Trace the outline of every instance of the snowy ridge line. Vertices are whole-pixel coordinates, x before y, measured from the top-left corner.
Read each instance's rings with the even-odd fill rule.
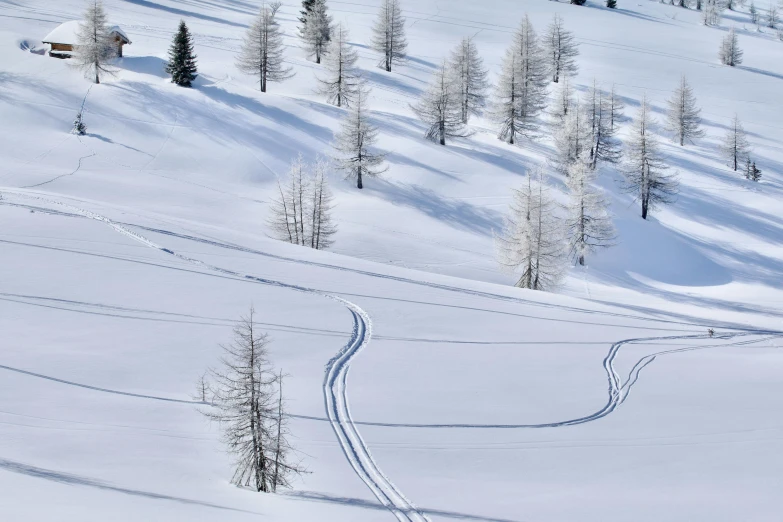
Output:
[[[369,315],[357,305],[342,298],[313,289],[258,277],[219,267],[185,256],[158,244],[114,221],[96,213],[44,197],[23,193],[13,193],[18,196],[57,205],[69,209],[77,215],[104,223],[116,231],[147,246],[201,267],[241,279],[290,289],[331,299],[345,306],[351,313],[354,319],[353,334],[348,343],[327,363],[324,390],[326,411],[344,454],[355,471],[381,503],[392,512],[400,522],[431,522],[398,489],[379,468],[352,420],[347,397],[347,375],[352,358],[370,342],[372,328]],[[0,368],[90,389],[131,396],[197,404],[202,402],[184,401],[120,392],[71,382],[0,365]]]

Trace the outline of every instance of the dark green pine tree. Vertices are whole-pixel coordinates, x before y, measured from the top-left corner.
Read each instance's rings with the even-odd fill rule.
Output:
[[[172,76],[172,83],[185,87],[191,87],[193,81],[197,76],[197,68],[192,37],[183,19],[180,24],[169,51],[169,60],[165,71]]]
[[[617,6],[617,0],[606,0],[606,7],[613,9],[615,9]]]

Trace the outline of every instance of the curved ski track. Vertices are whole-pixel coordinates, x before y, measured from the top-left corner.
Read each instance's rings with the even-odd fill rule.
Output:
[[[281,287],[327,298],[339,302],[351,312],[353,319],[353,331],[349,342],[327,363],[323,388],[326,413],[346,458],[361,480],[365,483],[381,504],[391,511],[400,522],[429,522],[429,518],[415,507],[379,468],[357,429],[357,425],[422,428],[538,428],[559,427],[587,423],[607,416],[626,400],[641,371],[659,356],[686,351],[713,347],[749,344],[759,341],[747,340],[713,346],[691,346],[662,351],[642,357],[631,369],[624,381],[614,367],[614,361],[622,346],[639,342],[686,339],[706,339],[708,335],[687,335],[626,339],[613,344],[602,363],[608,379],[608,399],[606,404],[596,412],[582,417],[556,422],[537,424],[399,424],[375,422],[356,422],[352,419],[347,393],[347,379],[351,360],[369,343],[372,333],[372,323],[368,314],[357,305],[340,297],[309,288],[241,273],[209,264],[183,255],[164,247],[129,229],[125,225],[180,238],[290,261],[341,270],[352,270],[346,268],[314,262],[291,259],[235,245],[162,230],[115,222],[104,216],[48,198],[5,190],[19,197],[33,199],[65,208],[71,212],[65,212],[43,207],[34,207],[40,211],[66,216],[89,218],[105,223],[116,231],[148,246],[203,268],[244,280]],[[360,274],[390,279],[485,297],[527,303],[531,302],[522,299],[497,295],[359,270],[354,270]],[[716,338],[723,339],[754,335],[769,335],[777,339],[783,332],[746,328],[736,332],[724,334]],[[125,393],[53,379],[60,382],[113,393]],[[0,368],[19,372],[38,377],[48,377],[1,365]],[[607,311],[608,315],[638,319],[644,318]],[[565,306],[565,310],[591,312],[586,310]],[[659,320],[664,323],[689,324],[684,322]],[[158,398],[139,395],[127,394],[145,398]],[[24,206],[8,202],[2,204]]]
[[[354,324],[351,339],[326,365],[326,374],[323,387],[327,416],[337,437],[342,450],[350,464],[360,478],[369,488],[381,504],[391,511],[400,522],[429,522],[429,518],[418,510],[383,473],[373,458],[366,444],[359,433],[352,418],[347,395],[347,376],[352,358],[369,343],[372,332],[370,316],[357,305],[337,296],[321,292],[317,290],[250,275],[212,265],[183,255],[157,244],[145,237],[102,215],[54,200],[38,196],[13,192],[15,196],[33,199],[65,208],[80,216],[102,222],[118,232],[147,246],[203,268],[252,282],[281,287],[327,298],[342,304],[351,312]],[[73,383],[59,379],[49,378],[56,381],[96,390],[148,398],[158,397],[129,394]],[[0,368],[19,372],[38,377],[45,376],[4,366]]]

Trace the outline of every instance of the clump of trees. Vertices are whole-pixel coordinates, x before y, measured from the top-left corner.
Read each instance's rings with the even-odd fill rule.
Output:
[[[271,201],[269,223],[273,235],[276,239],[316,249],[327,249],[333,242],[333,236],[337,230],[332,218],[333,198],[328,183],[327,173],[328,167],[325,161],[319,160],[310,165],[304,163],[300,155],[292,163],[285,181],[278,180],[278,195]]]
[[[197,64],[192,37],[184,20],[181,20],[169,51],[169,59],[165,69],[167,73],[171,75],[171,79],[172,83],[184,87],[191,87],[193,82],[197,76]]]
[[[268,351],[269,337],[259,329],[255,321],[255,312],[251,306],[249,314],[242,318],[235,328],[232,342],[224,347],[220,367],[209,372],[211,381],[207,386],[202,377],[200,393],[205,397],[207,388],[211,393],[211,406],[201,412],[210,419],[218,423],[222,433],[222,440],[234,458],[235,468],[231,481],[238,486],[251,487],[260,492],[275,492],[278,487],[290,487],[292,479],[306,471],[302,464],[294,460],[294,450],[289,441],[288,419],[283,392],[283,374],[272,367]]]

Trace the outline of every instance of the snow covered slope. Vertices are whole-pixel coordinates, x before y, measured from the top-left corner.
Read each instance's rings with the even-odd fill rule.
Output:
[[[783,512],[782,446],[783,362],[781,331],[783,252],[781,209],[783,45],[770,32],[756,33],[744,13],[728,12],[720,29],[700,26],[696,12],[644,0],[612,10],[550,2],[403,2],[410,44],[408,63],[390,75],[375,67],[379,57],[366,46],[377,4],[328,0],[334,19],[346,22],[373,90],[371,103],[390,167],[383,180],[369,180],[361,193],[335,177],[339,231],[333,253],[309,251],[267,239],[265,220],[273,183],[299,152],[308,160],[327,153],[342,113],[312,93],[317,66],[305,58],[294,35],[299,6],[289,2],[280,9],[295,77],[262,95],[232,65],[242,34],[259,5],[241,0],[106,0],[107,12],[131,37],[117,77],[93,87],[65,62],[36,53],[41,38],[63,21],[79,18],[81,1],[0,3],[0,158],[0,441],[0,517],[4,520],[347,520],[641,521],[652,520],[773,521]],[[686,73],[702,104],[708,137],[684,149],[665,141],[664,151],[681,176],[680,199],[645,223],[609,168],[600,181],[611,196],[620,242],[571,274],[560,296],[514,290],[494,262],[492,239],[515,187],[531,165],[544,163],[552,148],[547,140],[510,147],[497,140],[488,120],[475,121],[476,136],[442,147],[422,140],[423,128],[409,108],[449,50],[462,36],[473,35],[493,74],[523,12],[541,29],[559,12],[580,43],[578,87],[583,90],[594,78],[623,95],[631,115],[645,91],[659,117],[681,74]],[[288,373],[295,441],[311,471],[286,495],[256,495],[229,485],[229,459],[189,396],[196,378],[216,360],[234,322],[253,303],[273,339],[272,359]],[[765,178],[754,186],[723,165],[716,146],[735,112],[743,120]],[[172,86],[162,72],[167,48],[180,17],[194,32],[201,74],[193,90]],[[717,64],[717,46],[729,25],[737,26],[746,63],[734,69]],[[83,102],[89,134],[78,138],[67,133]]]

